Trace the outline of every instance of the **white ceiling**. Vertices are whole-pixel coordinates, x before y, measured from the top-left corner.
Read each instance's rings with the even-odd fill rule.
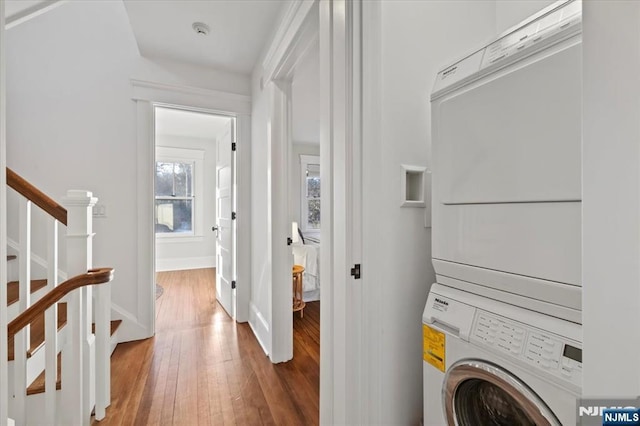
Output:
[[[158,107],[156,110],[156,135],[163,136],[178,136],[208,139],[214,139],[229,122],[232,118],[203,113]]]
[[[173,0],[124,0],[134,34],[141,54],[152,59],[165,59],[246,74],[250,74],[266,42],[276,25],[280,10],[292,0],[211,0],[207,1]],[[211,28],[208,36],[198,35],[192,28],[193,22],[203,22]]]

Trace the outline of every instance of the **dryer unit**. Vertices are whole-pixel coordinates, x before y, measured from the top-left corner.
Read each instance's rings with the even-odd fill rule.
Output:
[[[462,291],[433,284],[423,315],[423,336],[424,426],[534,425],[545,426],[576,425],[577,400],[581,393],[582,358],[580,325]]]
[[[537,311],[581,324],[581,3],[577,0],[553,5],[510,31],[492,43],[439,72],[431,98],[432,108],[433,208],[433,261],[438,283],[518,305],[524,304]]]

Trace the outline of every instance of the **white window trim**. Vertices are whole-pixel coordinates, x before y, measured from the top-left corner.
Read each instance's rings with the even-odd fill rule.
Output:
[[[320,156],[316,155],[312,155],[300,154],[300,177],[301,181],[300,200],[300,212],[301,210],[300,223],[301,229],[304,233],[320,235],[321,228],[309,228],[307,221],[308,209],[306,191],[306,175],[307,165],[314,164],[320,165]]]
[[[169,233],[157,233],[155,234],[158,239],[167,242],[178,239],[182,242],[189,240],[197,241],[202,239],[203,235],[204,207],[204,191],[203,187],[204,183],[204,160],[205,152],[201,150],[171,147],[164,147],[156,146],[156,163],[162,161],[170,162],[185,161],[192,162],[194,166],[193,187],[194,185],[194,203],[193,232],[189,233],[179,233],[175,234]]]

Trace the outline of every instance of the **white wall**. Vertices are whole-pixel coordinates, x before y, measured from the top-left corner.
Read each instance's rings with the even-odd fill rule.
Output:
[[[292,220],[297,221],[302,230],[301,211],[301,172],[300,155],[320,155],[320,145],[304,144],[300,144],[294,143],[292,146],[290,166],[289,206],[290,210],[290,216]]]
[[[272,316],[271,307],[272,299],[271,278],[272,274],[271,261],[271,249],[268,239],[271,229],[267,226],[270,213],[268,202],[271,175],[268,145],[268,136],[269,128],[268,118],[269,106],[272,100],[272,95],[267,88],[262,88],[264,70],[263,65],[269,48],[276,38],[278,29],[289,9],[289,5],[285,4],[282,9],[270,36],[266,38],[262,53],[253,70],[251,78],[251,96],[252,100],[251,121],[251,285],[249,323],[261,345],[267,354],[271,354],[271,320]]]
[[[150,325],[141,318],[146,300],[138,300],[138,287],[152,284],[137,281],[139,264],[137,260],[137,201],[136,196],[137,168],[143,159],[136,159],[136,110],[130,78],[144,79],[157,82],[248,93],[249,77],[179,66],[163,68],[158,64],[140,58],[125,9],[121,2],[68,2],[51,11],[7,31],[8,165],[55,199],[60,200],[68,189],[89,189],[106,205],[107,218],[95,220],[94,265],[114,266],[113,302],[125,317],[121,337],[138,338],[151,334]],[[152,251],[152,241],[148,241],[148,250]]]
[[[637,397],[640,393],[640,375],[638,371],[637,355],[640,348],[640,337],[636,326],[640,321],[640,186],[640,128],[637,123],[640,112],[640,3],[621,1],[584,1],[583,6],[583,157],[583,271],[583,395],[593,397]]]
[[[290,175],[289,199],[290,217],[301,223],[300,215],[301,210],[300,205],[301,183],[300,154],[320,156],[320,127],[319,123],[320,117],[320,103],[319,48],[317,43],[306,55],[300,63],[296,66],[291,84],[291,106],[292,110],[291,117],[291,122],[293,144],[290,154]]]
[[[270,251],[267,238],[268,228],[268,193],[269,177],[267,135],[267,117],[270,98],[268,93],[260,88],[260,80],[262,76],[262,69],[259,65],[254,71],[252,78],[252,87],[251,156],[252,161],[251,182],[251,220],[252,238],[251,257],[252,261],[251,278],[250,311],[249,322],[259,340],[266,352],[270,354],[271,288],[271,267],[269,255]]]
[[[203,198],[195,201],[203,203],[202,227],[198,235],[191,237],[156,237],[156,271],[192,269],[211,267],[215,267],[216,245],[215,234],[210,230],[216,223],[215,200],[216,176],[216,136],[212,134],[212,138],[202,138],[168,135],[157,135],[156,140],[156,146],[200,150],[204,151],[203,172]]]
[[[307,53],[305,57],[296,67],[292,81],[291,86],[292,120],[292,140],[298,143],[315,144],[319,144],[320,134],[320,92],[319,61],[319,46],[316,46]]]
[[[556,2],[556,0],[496,0],[496,29],[498,34],[499,34],[539,11],[549,5]]]
[[[364,139],[364,233],[363,285],[373,294],[366,297],[374,302],[368,322],[373,334],[365,344],[370,346],[364,350],[372,356],[370,376],[373,382],[368,423],[395,424],[418,424],[422,416],[422,349],[421,316],[430,286],[436,280],[431,261],[431,231],[424,226],[424,208],[400,208],[401,164],[430,167],[430,93],[437,71],[483,43],[495,34],[496,9],[494,1],[383,1],[381,5],[381,97],[378,101],[381,109],[381,121],[379,125],[380,141]],[[372,36],[364,32],[365,39]]]

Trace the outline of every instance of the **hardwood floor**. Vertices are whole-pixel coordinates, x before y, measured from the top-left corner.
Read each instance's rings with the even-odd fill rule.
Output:
[[[158,273],[158,282],[164,289],[164,293],[157,301],[156,337],[142,341],[119,344],[112,358],[112,405],[108,408],[106,419],[96,424],[107,425],[312,425],[319,423],[319,302],[308,303],[302,320],[297,312],[294,316],[294,359],[286,363],[273,365],[261,349],[248,324],[236,324],[217,303],[215,297],[215,273],[213,269]]]

